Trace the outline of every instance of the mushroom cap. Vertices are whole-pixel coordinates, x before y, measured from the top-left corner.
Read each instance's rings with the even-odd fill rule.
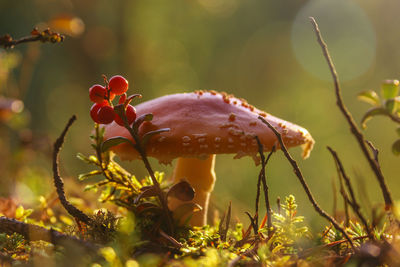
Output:
[[[279,148],[276,136],[267,126],[258,119],[259,115],[265,119],[281,133],[284,142],[287,147],[302,145],[303,151],[302,157],[307,159],[315,141],[306,129],[268,114],[248,104],[244,99],[239,99],[229,94],[212,91],[195,91],[197,92],[175,94],[163,96],[140,104],[135,107],[138,116],[151,112],[154,116],[152,122],[144,122],[139,129],[139,135],[162,128],[170,128],[170,131],[153,136],[146,146],[147,155],[156,158],[162,163],[168,164],[176,157],[192,157],[203,158],[210,154],[235,154],[235,159],[248,155],[252,157],[257,161],[258,145],[254,136],[258,136],[263,146],[264,151],[270,151],[274,145]],[[123,160],[139,159],[139,155],[129,144],[125,143],[111,148]],[[105,126],[105,140],[113,137],[120,136],[132,139],[128,131],[114,122]]]

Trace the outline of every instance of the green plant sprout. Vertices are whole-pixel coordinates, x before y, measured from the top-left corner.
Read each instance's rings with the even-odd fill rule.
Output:
[[[358,99],[373,106],[363,116],[361,120],[361,124],[364,129],[367,127],[366,123],[371,119],[376,116],[385,116],[391,119],[394,123],[400,124],[400,107],[399,84],[399,80],[384,80],[381,85],[381,98],[375,91],[371,90],[364,91],[358,94]],[[393,154],[400,156],[400,138],[392,144],[392,150]],[[400,127],[397,127],[396,132],[399,137],[400,137]]]

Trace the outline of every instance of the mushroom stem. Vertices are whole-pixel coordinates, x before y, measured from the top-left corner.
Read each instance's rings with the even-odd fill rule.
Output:
[[[209,155],[206,159],[190,158],[178,158],[172,177],[175,184],[183,180],[188,181],[195,191],[195,197],[191,202],[197,203],[202,207],[202,211],[195,212],[190,220],[189,224],[193,226],[204,226],[207,222],[207,215],[209,198],[214,186],[216,178],[214,169],[215,161],[215,154]],[[169,207],[172,211],[180,205],[185,202],[174,198],[169,198]]]

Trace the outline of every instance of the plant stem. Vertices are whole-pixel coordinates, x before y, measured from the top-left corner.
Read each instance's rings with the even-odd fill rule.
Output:
[[[350,244],[353,250],[356,250],[353,242],[349,236],[343,228],[339,224],[336,220],[323,210],[318,204],[314,198],[307,184],[297,163],[291,156],[288,151],[283,141],[280,133],[267,121],[263,117],[259,116],[258,118],[272,130],[278,139],[281,149],[289,162],[292,166],[296,175],[298,178],[302,186],[314,208],[320,215],[330,221],[335,228],[340,231]]]
[[[340,110],[344,116],[350,127],[352,133],[356,139],[363,153],[375,175],[379,183],[387,209],[393,209],[393,201],[389,190],[387,186],[382,172],[379,166],[376,161],[372,158],[368,150],[365,139],[362,133],[357,126],[351,114],[345,106],[341,95],[341,91],[338,76],[334,65],[326,44],[322,38],[318,25],[314,18],[310,16],[310,20],[313,26],[319,43],[322,49],[325,58],[327,62],[333,79],[334,84],[337,103]]]
[[[172,218],[169,210],[166,196],[162,190],[159,183],[156,178],[147,157],[146,152],[142,146],[141,141],[137,132],[129,126],[126,116],[123,116],[124,127],[128,130],[135,142],[134,148],[137,150],[140,155],[143,162],[149,174],[156,189],[158,197],[166,216],[168,229],[170,234],[174,235],[174,230]]]

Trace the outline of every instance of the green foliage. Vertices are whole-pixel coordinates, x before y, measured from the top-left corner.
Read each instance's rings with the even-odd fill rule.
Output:
[[[0,234],[0,254],[3,254],[8,255],[13,258],[22,261],[27,261],[29,258],[30,247],[24,238],[24,237],[16,233],[14,233],[10,235],[4,234]]]
[[[361,120],[361,125],[365,130],[367,121],[376,116],[385,116],[389,118],[396,123],[400,125],[400,105],[399,86],[399,80],[384,80],[381,85],[381,92],[382,100],[376,92],[371,90],[362,92],[358,94],[358,99],[369,104],[373,106],[363,116]],[[400,155],[400,138],[393,143],[392,147],[392,151],[396,156]],[[398,128],[397,128],[396,132],[400,135]]]
[[[300,216],[296,216],[297,212],[297,205],[294,196],[290,195],[290,196],[285,198],[285,204],[282,205],[283,213],[284,214],[274,213],[273,216],[274,233],[271,240],[273,247],[273,252],[279,252],[287,254],[294,254],[298,252],[298,243],[301,239],[305,238],[309,238],[309,231],[307,227],[303,225],[304,217]]]

